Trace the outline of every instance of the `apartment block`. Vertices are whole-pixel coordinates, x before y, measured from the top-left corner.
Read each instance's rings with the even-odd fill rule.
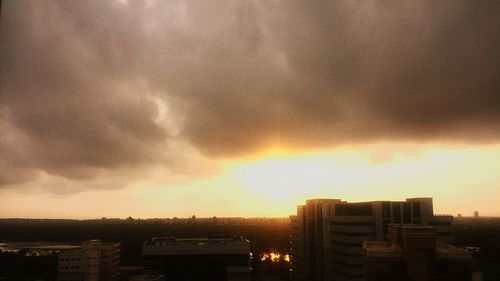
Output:
[[[57,281],[113,281],[118,280],[119,276],[118,268],[120,257],[120,243],[102,243],[101,240],[89,240],[82,242],[81,248],[62,251],[59,253],[58,260],[58,272]]]

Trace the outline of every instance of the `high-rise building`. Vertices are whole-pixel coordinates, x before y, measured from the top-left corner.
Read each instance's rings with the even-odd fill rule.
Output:
[[[472,276],[480,276],[479,272],[474,272],[472,258],[472,254],[466,250],[445,243],[437,242],[435,228],[431,226],[390,224],[389,229],[389,241],[365,241],[363,244],[363,255],[365,263],[366,281],[467,281],[474,280]]]
[[[362,241],[381,241],[388,240],[389,223],[397,223],[430,225],[435,227],[437,239],[442,242],[453,242],[453,229],[451,225],[453,219],[452,215],[438,216],[434,215],[432,198],[412,198],[405,201],[379,201],[352,203],[336,199],[315,199],[307,200],[305,205],[297,206],[297,214],[290,217],[291,221],[290,249],[292,266],[291,278],[295,280],[328,281],[332,280],[341,281],[356,281],[364,279],[364,266],[362,256]]]
[[[81,248],[62,251],[59,253],[58,262],[58,281],[113,281],[118,280],[119,276],[118,268],[120,257],[120,243],[102,243],[101,240],[89,240],[82,242]]]

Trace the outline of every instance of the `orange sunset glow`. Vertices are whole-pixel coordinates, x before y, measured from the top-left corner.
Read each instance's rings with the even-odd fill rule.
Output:
[[[19,191],[14,196],[3,190],[2,194],[6,201],[2,208],[5,215],[12,216],[19,212],[19,207],[26,212],[24,216],[46,217],[57,216],[61,210],[71,216],[98,217],[103,214],[109,217],[122,217],[133,209],[135,216],[154,217],[160,214],[170,214],[182,217],[194,213],[199,216],[230,215],[234,213],[244,216],[284,216],[293,212],[297,203],[307,198],[346,198],[351,201],[386,199],[397,200],[425,195],[434,197],[436,211],[440,213],[471,213],[482,203],[483,214],[498,215],[495,201],[500,191],[494,187],[500,183],[496,169],[500,164],[500,150],[498,146],[451,146],[447,149],[434,145],[427,145],[379,143],[372,145],[336,148],[311,152],[281,150],[274,148],[248,158],[213,161],[218,168],[211,174],[198,179],[172,184],[143,181],[132,184],[126,189],[114,190],[96,190],[82,191],[75,194],[30,194]],[[41,203],[60,206],[54,210],[34,212]],[[173,197],[189,204],[167,204]],[[88,210],[88,202],[92,202],[94,208]],[[47,178],[43,184],[50,185],[51,181]],[[20,194],[24,200],[19,200]]]

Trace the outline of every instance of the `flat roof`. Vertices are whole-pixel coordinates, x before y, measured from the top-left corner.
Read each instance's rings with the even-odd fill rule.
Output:
[[[82,242],[67,242],[69,243],[61,242],[14,242],[0,243],[0,251],[8,251],[12,252],[16,251],[33,249],[34,250],[67,250],[82,249]],[[117,246],[121,244],[117,242],[111,242],[109,243],[102,243],[102,245],[107,246]]]
[[[164,237],[155,237],[150,240],[145,242],[143,245],[143,255],[197,255],[230,254],[250,254],[250,241],[242,237],[206,238],[186,238]]]
[[[401,246],[387,241],[366,241],[363,243],[363,247],[368,257],[381,257],[379,258],[388,257],[403,257],[403,250]],[[465,249],[460,248],[452,245],[439,242],[436,242],[436,246],[435,250],[436,258],[443,258],[464,259],[472,258],[472,254]]]
[[[403,252],[401,246],[396,244],[391,244],[390,242],[386,241],[366,241],[363,243],[363,247],[368,257],[401,257],[403,256]]]
[[[81,248],[81,245],[74,243],[40,242],[14,242],[10,243],[0,243],[0,251],[11,251],[27,249],[54,250],[60,250],[77,249]]]
[[[176,245],[202,245],[211,244],[234,243],[249,243],[249,241],[241,236],[236,236],[219,235],[210,237],[190,238],[178,238],[174,236],[154,237],[144,243],[144,246],[163,245],[161,246]]]

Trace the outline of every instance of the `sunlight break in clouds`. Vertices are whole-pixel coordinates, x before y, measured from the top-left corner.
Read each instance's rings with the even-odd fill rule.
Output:
[[[127,189],[98,191],[94,190],[74,194],[53,195],[28,191],[0,191],[5,203],[2,209],[4,216],[33,216],[32,212],[41,205],[50,206],[36,212],[36,217],[124,217],[131,215],[142,217],[189,216],[194,213],[198,216],[230,216],[236,213],[243,216],[285,216],[294,211],[296,204],[305,198],[318,197],[333,197],[351,201],[374,200],[396,200],[417,196],[434,196],[435,208],[438,213],[457,213],[470,214],[480,206],[483,215],[498,215],[495,201],[499,194],[498,186],[500,179],[497,168],[500,164],[500,151],[497,145],[479,149],[473,146],[457,146],[444,149],[431,145],[381,143],[372,145],[317,151],[312,153],[287,151],[280,149],[273,149],[248,159],[232,160],[220,160],[219,173],[206,178],[176,185],[155,184],[146,180],[135,184]],[[88,202],[92,202],[94,208],[88,209]],[[385,150],[388,155],[380,156]],[[59,208],[49,208],[53,205]]]

